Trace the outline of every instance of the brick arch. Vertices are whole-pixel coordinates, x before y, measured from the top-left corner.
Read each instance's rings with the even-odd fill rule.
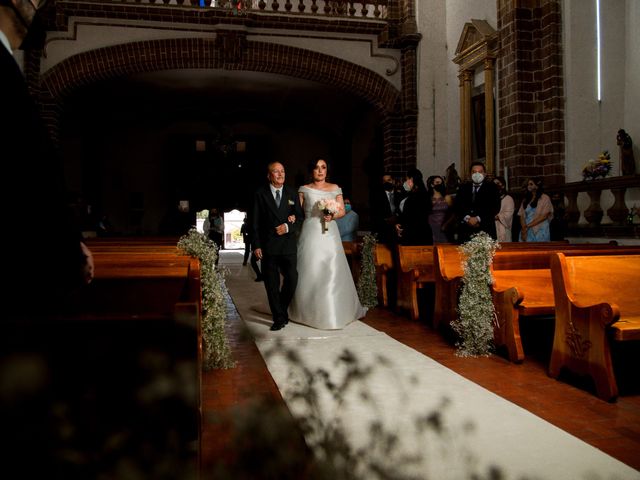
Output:
[[[199,68],[254,71],[280,74],[314,81],[335,86],[365,100],[383,115],[393,110],[400,93],[392,84],[373,71],[347,61],[324,54],[295,47],[261,42],[244,42],[242,53],[231,59],[227,50],[220,49],[214,39],[184,38],[136,42],[101,48],[72,56],[57,65],[43,75],[40,91],[53,103],[60,105],[65,97],[80,86],[122,75],[172,69],[195,69]]]

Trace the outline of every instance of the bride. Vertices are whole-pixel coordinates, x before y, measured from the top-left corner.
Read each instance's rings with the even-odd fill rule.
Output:
[[[349,266],[343,249],[337,225],[333,220],[341,217],[345,214],[342,191],[338,185],[327,182],[328,164],[324,159],[318,159],[312,167],[312,182],[299,188],[300,201],[306,214],[298,244],[297,262],[299,274],[297,286],[289,311],[290,320],[319,329],[340,329],[365,315],[366,311],[360,304]],[[321,200],[335,200],[341,208],[334,214],[324,216],[317,203]]]

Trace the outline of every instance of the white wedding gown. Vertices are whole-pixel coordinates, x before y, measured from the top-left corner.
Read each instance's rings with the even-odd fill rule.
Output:
[[[305,218],[299,240],[297,257],[298,281],[293,300],[289,308],[289,316],[292,321],[320,329],[330,330],[343,328],[350,323],[365,316],[366,311],[360,303],[349,266],[344,252],[337,224],[333,221],[328,222],[328,231],[322,233],[322,215],[316,204],[321,199],[334,199],[343,193],[341,189],[328,192],[303,186],[298,189],[304,196],[304,206]]]

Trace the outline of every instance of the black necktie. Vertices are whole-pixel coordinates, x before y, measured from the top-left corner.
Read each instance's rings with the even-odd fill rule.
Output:
[[[275,199],[277,207],[281,206],[280,205],[281,200],[280,189],[276,190],[276,194]]]
[[[478,185],[473,185],[472,200],[473,201],[475,201],[475,198],[478,191],[479,187]]]

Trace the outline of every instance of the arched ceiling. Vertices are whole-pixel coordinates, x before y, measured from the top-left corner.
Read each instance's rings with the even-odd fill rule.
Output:
[[[92,124],[116,121],[154,121],[160,129],[182,121],[229,125],[245,122],[276,124],[308,124],[310,128],[325,130],[337,134],[350,130],[350,125],[373,111],[371,107],[356,97],[334,87],[311,81],[275,74],[245,71],[188,69],[148,72],[98,82],[81,88],[68,98],[65,104],[65,112],[85,126],[90,118]]]

